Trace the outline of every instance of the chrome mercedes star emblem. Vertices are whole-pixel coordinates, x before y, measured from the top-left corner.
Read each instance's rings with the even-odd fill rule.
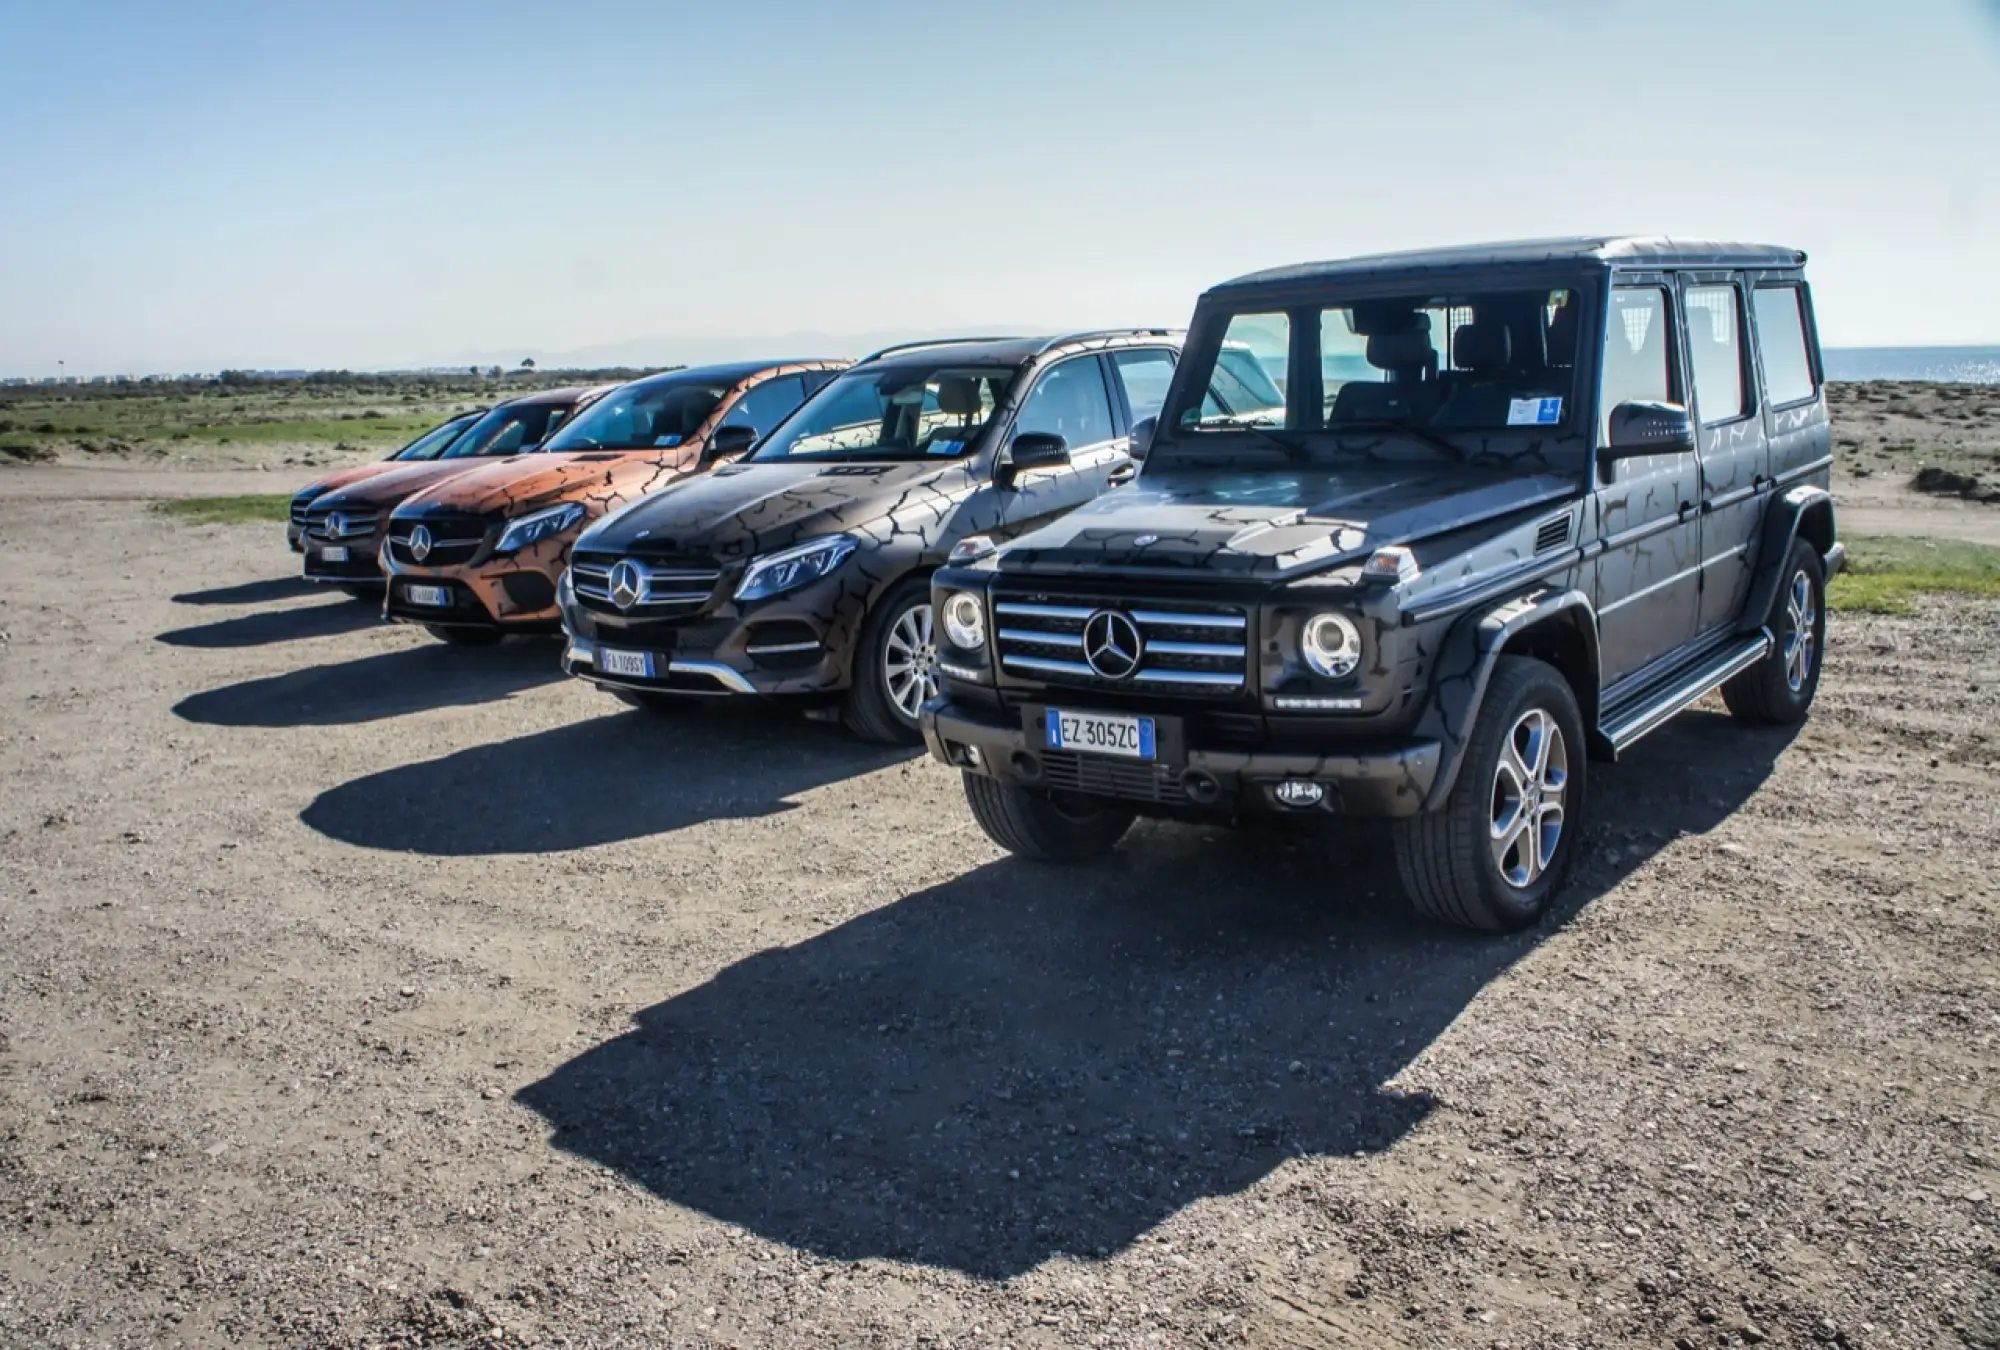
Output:
[[[418,524],[411,533],[408,546],[412,559],[420,564],[426,560],[433,547],[432,537],[426,525]]]
[[[638,565],[627,558],[615,564],[609,576],[609,594],[614,604],[621,610],[628,610],[640,600],[644,590],[644,575]]]
[[[346,518],[338,513],[332,513],[327,519],[326,526],[329,538],[338,538],[346,532]]]
[[[1143,642],[1137,626],[1130,617],[1120,612],[1104,610],[1091,615],[1083,627],[1084,658],[1094,672],[1107,679],[1118,680],[1131,676],[1138,668],[1143,651]]]

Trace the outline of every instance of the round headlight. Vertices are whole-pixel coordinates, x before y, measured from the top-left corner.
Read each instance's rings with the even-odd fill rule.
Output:
[[[943,624],[946,634],[953,646],[965,651],[977,651],[985,645],[983,608],[977,595],[958,591],[947,598],[943,608]]]
[[[1342,678],[1353,673],[1361,661],[1361,637],[1355,625],[1343,615],[1335,613],[1322,613],[1308,620],[1301,633],[1301,656],[1317,674],[1329,678]]]

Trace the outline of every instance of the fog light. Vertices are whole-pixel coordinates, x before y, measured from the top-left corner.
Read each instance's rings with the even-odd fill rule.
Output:
[[[1326,792],[1322,784],[1311,780],[1289,779],[1276,784],[1272,790],[1274,798],[1284,806],[1296,808],[1306,808],[1319,805],[1325,798]]]

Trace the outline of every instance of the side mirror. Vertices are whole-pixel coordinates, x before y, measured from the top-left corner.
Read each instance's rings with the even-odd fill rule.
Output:
[[[1066,440],[1062,436],[1050,433],[1027,432],[1016,436],[996,476],[999,486],[1011,488],[1020,475],[1031,470],[1066,466],[1071,462]]]
[[[1642,455],[1692,453],[1696,448],[1695,428],[1688,409],[1676,404],[1635,400],[1618,404],[1610,414],[1607,438],[1598,455],[1601,461],[1610,461]]]
[[[756,428],[739,424],[721,426],[710,437],[706,459],[721,459],[736,456],[750,449],[760,437]]]
[[[1129,452],[1134,460],[1143,461],[1147,455],[1158,426],[1158,417],[1154,415],[1141,419],[1132,427],[1129,439]]]

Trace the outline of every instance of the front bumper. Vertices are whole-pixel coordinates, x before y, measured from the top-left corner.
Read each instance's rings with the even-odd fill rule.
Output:
[[[560,629],[560,615],[554,603],[554,581],[539,569],[509,566],[490,569],[462,568],[425,570],[394,563],[389,567],[385,617],[392,621],[434,627],[479,627],[507,633],[552,633]],[[428,603],[442,593],[445,604]]]
[[[350,586],[380,586],[385,582],[378,555],[379,541],[373,537],[364,537],[348,544],[329,544],[319,539],[307,538],[302,541],[302,577],[308,581]]]
[[[1369,817],[1406,817],[1418,814],[1440,767],[1441,749],[1436,741],[1414,740],[1352,752],[1208,749],[1186,745],[1182,719],[1155,715],[1159,759],[1149,762],[1050,748],[1030,729],[1042,726],[1044,707],[1023,706],[1017,720],[952,704],[948,697],[926,706],[920,721],[931,755],[947,764],[1028,789],[1108,799],[1144,813],[1223,818],[1256,814],[1293,816],[1330,813]]]
[[[292,553],[303,553],[303,529],[299,523],[288,521],[286,528],[287,547]]]

